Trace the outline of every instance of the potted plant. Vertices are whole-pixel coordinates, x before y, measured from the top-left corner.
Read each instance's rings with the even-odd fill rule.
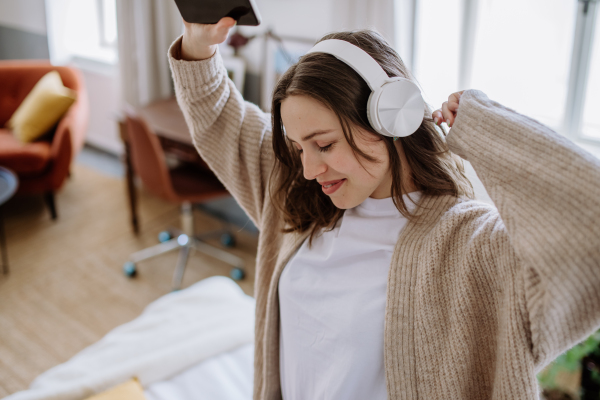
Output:
[[[546,368],[538,376],[538,380],[546,392],[555,391],[562,388],[556,378],[562,373],[569,373],[574,374],[580,372],[580,380],[578,393],[580,400],[596,400],[600,399],[600,329],[583,341],[558,357]]]

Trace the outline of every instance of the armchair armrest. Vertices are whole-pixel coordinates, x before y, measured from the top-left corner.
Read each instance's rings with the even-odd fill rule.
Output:
[[[61,120],[55,132],[51,145],[51,162],[52,164],[50,181],[50,186],[53,192],[54,191],[61,187],[65,179],[69,173],[69,168],[74,154],[74,149],[72,137],[72,131],[74,116],[75,115],[68,112],[66,116]]]

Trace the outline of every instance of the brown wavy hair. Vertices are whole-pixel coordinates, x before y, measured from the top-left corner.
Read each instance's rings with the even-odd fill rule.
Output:
[[[367,115],[367,103],[371,90],[365,81],[349,66],[331,55],[322,53],[312,53],[303,56],[282,75],[273,92],[272,115],[273,148],[276,158],[270,180],[269,192],[273,203],[282,214],[286,225],[283,232],[304,232],[310,229],[310,243],[320,228],[333,229],[345,211],[337,208],[315,180],[306,180],[303,175],[303,167],[298,153],[285,137],[281,114],[281,102],[291,95],[308,96],[318,101],[334,112],[338,118],[345,137],[359,162],[363,159],[370,162],[379,161],[359,150],[353,136],[359,133],[356,127],[371,133],[375,140],[385,141],[390,161],[393,201],[400,213],[410,220],[414,220],[416,212],[411,215],[401,195],[406,192],[402,177],[403,165],[392,137],[381,136],[370,126]],[[413,135],[398,139],[404,151],[413,183],[424,196],[434,196],[445,195],[474,197],[472,185],[465,175],[462,160],[450,152],[445,141],[445,131],[436,126],[431,116],[433,110],[426,104],[422,124]],[[332,33],[322,37],[319,41],[330,39],[344,40],[357,46],[372,56],[390,77],[402,77],[415,81],[395,50],[374,30],[358,30]]]

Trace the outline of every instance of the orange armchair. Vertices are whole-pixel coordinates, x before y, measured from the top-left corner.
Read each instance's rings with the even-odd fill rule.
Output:
[[[86,89],[81,72],[73,67],[51,65],[48,60],[10,60],[0,62],[0,165],[13,170],[20,179],[18,193],[29,194],[43,194],[53,220],[57,218],[54,195],[62,185],[69,174],[70,164],[83,145],[89,121],[89,103]],[[22,143],[14,137],[9,129],[5,128],[6,123],[40,78],[52,70],[58,71],[65,86],[77,92],[77,99],[55,127],[54,133],[32,143]]]

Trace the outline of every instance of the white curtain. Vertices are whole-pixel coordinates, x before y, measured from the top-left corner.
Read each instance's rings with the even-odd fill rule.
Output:
[[[395,6],[395,19],[394,17],[395,37],[394,46],[407,67],[414,73],[414,65],[416,42],[417,16],[417,4],[418,0],[394,0]]]
[[[388,42],[393,45],[394,41],[394,0],[333,0],[333,25],[335,30],[374,28],[385,37]]]
[[[167,56],[168,47],[183,31],[183,24],[178,10],[173,0],[117,0],[117,21],[119,36],[118,40],[121,89],[123,101],[135,107],[141,107],[153,101],[169,97],[174,94]]]
[[[396,49],[407,66],[412,70],[413,60],[415,32],[416,0],[333,0],[333,29],[338,30],[361,29],[368,28],[375,29],[384,36],[390,45]]]

